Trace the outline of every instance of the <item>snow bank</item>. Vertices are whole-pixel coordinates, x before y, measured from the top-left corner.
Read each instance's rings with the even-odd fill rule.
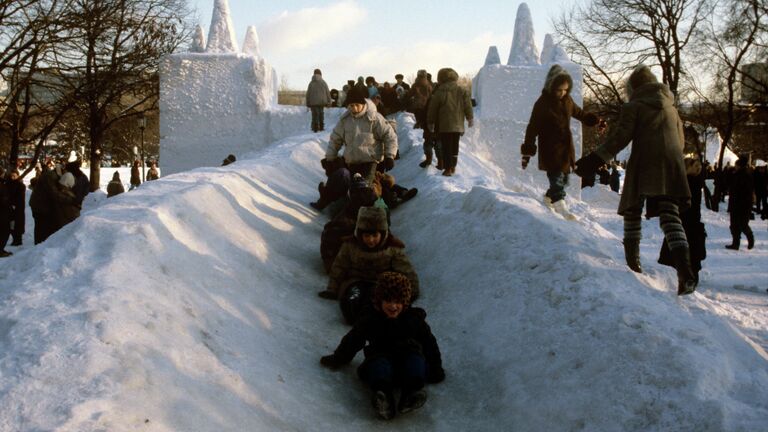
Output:
[[[465,135],[457,175],[449,179],[416,165],[423,156],[411,116],[397,118],[402,157],[394,172],[400,184],[419,187],[419,196],[393,213],[393,231],[404,240],[424,287],[421,300],[442,349],[447,378],[443,384],[428,387],[429,400],[424,409],[386,424],[375,419],[364,387],[355,377],[354,364],[337,373],[319,367],[319,356],[330,353],[346,330],[336,304],[315,296],[326,282],[318,252],[320,232],[327,218],[305,205],[315,198],[328,133],[293,136],[221,168],[201,168],[147,183],[139,189],[104,201],[37,247],[16,253],[0,270],[0,417],[0,430],[117,431],[143,429],[162,431],[310,430],[618,430],[760,430],[768,417],[768,381],[765,351],[712,310],[715,303],[700,294],[677,300],[672,270],[649,265],[644,276],[626,270],[616,230],[606,231],[591,208],[577,201],[573,207],[581,221],[568,222],[543,207],[538,196],[544,186],[506,173],[491,162],[496,155],[472,134]],[[614,213],[618,196],[598,190],[590,196]]]

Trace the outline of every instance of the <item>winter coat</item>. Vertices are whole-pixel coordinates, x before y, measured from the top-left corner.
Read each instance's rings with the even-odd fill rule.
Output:
[[[310,107],[313,106],[328,106],[331,102],[331,98],[329,88],[327,84],[319,74],[314,74],[308,86],[306,94],[306,106]]]
[[[10,197],[10,204],[13,209],[13,218],[18,225],[19,222],[23,225],[25,218],[25,193],[26,187],[20,177],[18,180],[8,182]]]
[[[560,172],[568,174],[575,165],[575,152],[570,122],[572,117],[589,126],[597,125],[599,119],[593,114],[584,112],[573,100],[570,95],[570,86],[567,94],[561,99],[557,98],[553,86],[556,77],[564,74],[568,75],[566,71],[558,67],[553,67],[548,75],[541,95],[534,104],[529,122],[525,133],[524,148],[531,149],[523,154],[531,157],[537,153],[536,142],[538,137],[538,166],[540,170],[548,172]]]
[[[32,191],[29,202],[30,207],[34,215],[54,215],[56,211],[56,204],[55,197],[58,192],[58,176],[54,170],[45,169],[37,178],[34,189]]]
[[[751,173],[745,166],[737,168],[732,177],[729,186],[728,211],[730,215],[731,226],[744,226],[749,222],[754,200],[754,184]]]
[[[59,185],[56,195],[56,216],[59,226],[63,226],[73,221],[79,217],[81,208],[74,191],[62,185]]]
[[[125,188],[119,178],[118,179],[114,179],[108,183],[107,190],[107,197],[111,197],[125,192]]]
[[[441,69],[438,74],[438,81],[439,87],[432,93],[432,97],[428,107],[427,116],[427,124],[434,127],[441,133],[464,133],[464,120],[473,120],[473,114],[471,100],[469,92],[458,85],[458,74],[452,69]]]
[[[348,109],[341,117],[331,134],[325,158],[329,161],[336,159],[341,147],[345,145],[344,159],[348,165],[373,162],[377,163],[381,162],[386,158],[394,159],[398,149],[397,135],[392,127],[382,115],[376,111],[375,106],[370,100],[366,100],[366,110],[361,117],[354,117]]]
[[[426,77],[420,77],[416,82],[412,88],[408,91],[404,97],[406,108],[409,112],[416,114],[417,112],[425,110],[427,106],[427,102],[432,94],[432,87]]]
[[[350,362],[362,348],[366,359],[357,370],[360,374],[372,360],[384,357],[389,358],[396,358],[409,354],[418,354],[425,358],[427,366],[427,372],[442,371],[442,365],[441,354],[435,337],[426,321],[426,313],[423,309],[414,307],[406,307],[397,318],[390,319],[377,309],[371,308],[355,323],[353,328],[344,336],[334,353],[340,363],[345,364]]]
[[[159,179],[159,173],[156,167],[152,167],[147,171],[146,180],[149,181],[155,180]]]
[[[139,186],[141,183],[141,179],[139,166],[135,165],[131,168],[130,184],[134,186]]]
[[[329,279],[327,290],[342,294],[349,286],[361,281],[375,282],[379,274],[386,271],[394,271],[404,274],[410,281],[414,299],[419,294],[419,283],[417,275],[405,252],[405,244],[389,232],[380,246],[372,251],[363,245],[361,241],[354,237],[346,238],[334,261],[329,274]]]
[[[630,100],[622,106],[618,122],[613,128],[605,143],[595,150],[596,154],[606,161],[611,159],[632,141],[632,150],[626,167],[624,184],[617,214],[624,215],[628,209],[640,207],[644,198],[665,197],[676,201],[681,213],[690,206],[690,193],[686,178],[686,170],[683,158],[684,135],[682,122],[674,105],[674,98],[667,86],[658,82],[647,67],[636,69],[628,81],[632,83],[636,74],[647,76],[636,88],[629,84],[628,89],[631,93]],[[649,206],[646,217],[658,216],[657,211]]]

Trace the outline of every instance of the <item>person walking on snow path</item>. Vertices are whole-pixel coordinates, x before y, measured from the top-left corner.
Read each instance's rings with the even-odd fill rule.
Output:
[[[466,118],[469,127],[473,127],[474,121],[471,100],[469,92],[458,84],[458,73],[450,68],[444,68],[438,71],[438,88],[432,93],[427,112],[427,122],[430,132],[438,131],[444,167],[443,176],[450,176],[455,175],[455,169],[458,161],[460,136],[464,134],[464,122]]]
[[[311,128],[313,132],[324,131],[324,108],[330,105],[331,101],[331,97],[328,85],[324,80],[320,69],[315,69],[311,80],[308,86],[306,94],[306,106],[311,110]]]
[[[732,237],[732,244],[724,246],[728,249],[735,250],[739,249],[741,234],[744,233],[747,239],[747,248],[751,250],[754,247],[755,241],[754,235],[749,225],[750,218],[752,210],[754,197],[754,182],[748,168],[748,155],[742,155],[737,161],[735,165],[736,169],[731,178],[729,184],[729,193],[728,210],[730,214],[730,230]]]
[[[658,82],[655,76],[647,66],[639,65],[631,74],[627,82],[628,102],[622,105],[618,121],[605,142],[593,152],[577,161],[576,173],[582,177],[593,178],[597,169],[632,142],[632,149],[626,168],[624,185],[617,213],[624,217],[624,246],[627,265],[635,272],[641,273],[639,246],[641,238],[641,223],[642,209],[646,207],[646,218],[658,217],[678,275],[678,295],[686,295],[695,291],[696,281],[691,267],[688,241],[680,217],[680,212],[690,208],[691,198],[683,155],[684,139],[683,124],[674,105],[675,100],[667,85]]]
[[[599,130],[604,129],[604,123],[595,114],[585,112],[573,100],[570,95],[573,85],[572,79],[568,72],[559,65],[553,65],[549,70],[540,96],[534,104],[521,149],[523,170],[527,168],[530,158],[537,154],[536,142],[538,138],[538,166],[540,170],[546,172],[549,183],[549,187],[545,194],[545,204],[551,207],[568,219],[576,219],[568,210],[564,200],[566,195],[565,188],[568,184],[569,174],[575,163],[575,152],[569,119],[573,117],[588,126],[599,126]]]

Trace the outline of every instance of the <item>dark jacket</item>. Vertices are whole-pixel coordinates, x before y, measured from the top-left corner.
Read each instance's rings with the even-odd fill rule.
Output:
[[[536,142],[538,137],[538,166],[540,170],[550,172],[559,171],[568,174],[575,165],[575,152],[570,123],[571,116],[589,126],[597,125],[599,118],[593,114],[584,112],[573,100],[569,93],[562,99],[557,98],[552,87],[556,78],[560,75],[568,75],[566,71],[558,66],[553,66],[549,72],[541,95],[534,104],[525,134],[523,155],[532,156],[537,153]]]
[[[705,173],[702,171],[696,175],[688,175],[687,179],[691,195],[691,206],[680,214],[682,225],[684,229],[689,246],[691,267],[695,271],[702,270],[701,262],[706,259],[706,239],[707,235],[704,224],[701,221],[701,199],[704,186],[705,177]],[[674,267],[674,260],[671,254],[665,238],[662,244],[658,263]]]
[[[362,348],[366,359],[357,371],[363,370],[368,363],[376,358],[387,357],[391,358],[411,353],[422,355],[426,360],[428,371],[442,371],[442,365],[441,354],[435,337],[425,319],[427,314],[423,309],[414,307],[406,307],[396,319],[387,318],[379,309],[371,308],[357,321],[352,329],[342,339],[334,354],[342,364],[349,363]]]
[[[108,183],[107,188],[107,197],[111,197],[125,192],[125,189],[123,185],[119,176],[119,173],[115,172],[112,180]]]
[[[750,171],[745,167],[738,167],[732,176],[729,185],[729,190],[728,209],[732,226],[742,226],[748,224],[754,200],[754,182]]]
[[[130,184],[134,186],[138,186],[142,183],[141,182],[140,170],[138,165],[133,165],[131,169]]]
[[[331,102],[331,98],[329,89],[327,83],[323,80],[322,75],[314,74],[308,86],[306,94],[306,106],[310,107],[313,106],[328,106]]]
[[[55,171],[46,168],[40,175],[35,182],[35,186],[32,191],[29,202],[30,207],[34,215],[52,215],[56,213],[55,195],[57,194],[58,182],[58,176]]]
[[[630,77],[628,84],[631,99],[622,106],[617,124],[613,126],[605,143],[594,152],[606,162],[632,142],[632,150],[626,166],[624,185],[617,214],[624,215],[628,209],[639,207],[644,198],[664,197],[674,200],[682,213],[689,206],[691,197],[686,178],[686,170],[683,158],[684,135],[682,122],[674,105],[674,97],[666,85],[659,83],[647,67],[643,66],[636,69]],[[657,212],[648,206],[647,217],[657,216]]]

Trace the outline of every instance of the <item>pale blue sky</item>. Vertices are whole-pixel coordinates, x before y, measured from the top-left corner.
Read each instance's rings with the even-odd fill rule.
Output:
[[[291,88],[305,89],[314,68],[320,68],[329,86],[339,88],[349,79],[373,74],[379,82],[394,81],[394,74],[403,73],[406,77],[415,76],[416,70],[423,68],[435,74],[440,67],[453,67],[462,75],[475,73],[483,64],[489,45],[497,45],[503,64],[509,55],[517,9],[522,2],[493,0],[419,1],[390,0],[385,2],[365,0],[286,0],[280,1],[228,0],[238,42],[242,46],[247,26],[257,26],[263,56],[277,71],[279,76],[286,78]],[[530,0],[525,2],[532,13],[537,45],[541,50],[545,34],[552,32],[550,19],[575,2],[566,0]],[[197,9],[198,19],[207,36],[214,0],[189,0],[191,6]]]

